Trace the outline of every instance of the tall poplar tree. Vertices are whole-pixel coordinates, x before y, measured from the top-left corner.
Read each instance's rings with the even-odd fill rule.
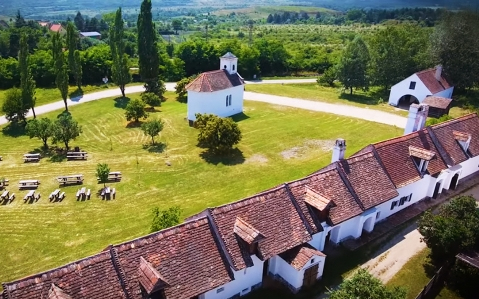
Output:
[[[338,67],[338,80],[342,83],[345,88],[350,90],[351,95],[353,92],[353,88],[358,88],[367,89],[369,86],[369,79],[367,75],[370,59],[369,51],[364,41],[360,36],[356,36],[353,41],[349,43],[343,52]]]
[[[36,100],[35,95],[35,90],[36,86],[31,70],[29,63],[29,53],[28,48],[27,37],[26,33],[22,33],[20,40],[19,60],[20,78],[20,86],[23,105],[27,111],[30,107],[31,108],[35,119],[36,117],[34,108]]]
[[[81,62],[78,66],[75,57],[75,51],[77,51],[78,39],[78,34],[73,23],[68,21],[67,28],[67,33],[66,35],[68,51],[68,64],[70,72],[73,76],[75,80],[77,86],[81,91],[81,73],[82,75]]]
[[[131,81],[131,76],[129,72],[129,66],[128,57],[125,53],[124,28],[124,20],[123,22],[121,7],[116,12],[115,20],[114,25],[110,29],[110,48],[111,50],[113,63],[111,68],[113,80],[119,87],[122,93],[123,97],[125,97],[125,85]]]
[[[68,111],[67,99],[68,95],[68,70],[63,52],[62,42],[61,41],[60,35],[58,32],[52,35],[52,55],[54,59],[54,70],[56,75],[56,79],[55,81],[56,85],[60,92],[65,105],[65,110]]]
[[[160,93],[159,74],[159,58],[157,44],[158,37],[152,20],[151,6],[151,0],[143,0],[137,22],[138,32],[138,45],[139,67],[139,72],[142,79],[145,83],[146,92],[152,92],[158,94]]]

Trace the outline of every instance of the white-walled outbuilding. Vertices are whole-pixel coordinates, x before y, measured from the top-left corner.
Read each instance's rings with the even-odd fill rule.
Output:
[[[188,96],[187,111],[187,117],[191,125],[196,119],[195,115],[198,113],[205,114],[203,113],[214,114],[221,117],[227,117],[244,112],[243,111],[244,79],[237,73],[238,58],[229,52],[220,58],[220,69],[203,73],[193,80],[186,88]]]
[[[413,103],[419,104],[423,102],[426,97],[431,96],[436,96],[446,98],[451,98],[454,88],[444,75],[442,72],[442,66],[436,66],[438,67],[418,72],[414,74],[393,86],[392,85],[388,102],[388,103],[394,106],[409,105]]]

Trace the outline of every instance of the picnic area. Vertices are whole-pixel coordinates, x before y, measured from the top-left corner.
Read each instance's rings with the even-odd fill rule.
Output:
[[[153,112],[149,112],[149,118],[161,118],[165,128],[155,140],[157,145],[151,145],[151,137],[144,135],[139,126],[126,121],[124,108],[131,99],[138,99],[140,95],[131,95],[127,98],[109,98],[70,107],[70,112],[83,128],[83,133],[71,143],[72,149],[78,147],[88,155],[86,160],[55,159],[54,145],[48,150],[41,149],[42,141],[30,138],[5,126],[0,127],[0,155],[4,158],[0,165],[0,177],[8,177],[11,187],[7,190],[16,192],[16,198],[12,203],[0,206],[0,217],[2,224],[0,250],[5,253],[0,264],[0,281],[8,281],[57,266],[98,252],[107,246],[149,233],[153,207],[164,209],[177,205],[182,208],[182,218],[207,208],[243,198],[274,186],[306,175],[328,164],[331,159],[330,149],[336,138],[341,137],[348,141],[347,156],[369,143],[401,135],[401,129],[375,123],[333,115],[254,102],[246,101],[244,115],[237,119],[243,137],[236,150],[229,157],[216,157],[205,154],[205,150],[197,146],[197,130],[189,127],[185,119],[187,106],[176,101],[174,93],[166,93],[167,100]],[[104,185],[97,182],[96,169],[97,163],[108,163],[112,172],[121,171],[121,180],[108,182],[111,200],[96,195]],[[22,199],[29,190],[17,191],[18,181],[35,178],[41,183],[35,190],[42,198],[33,204],[24,204]],[[83,174],[82,185],[73,184],[60,185],[57,177]],[[41,152],[40,163],[24,163],[23,155],[28,152]],[[66,193],[63,201],[50,202],[49,197],[57,188]],[[91,200],[76,200],[76,193],[84,187],[90,190]],[[56,111],[39,117],[55,118],[62,111]]]

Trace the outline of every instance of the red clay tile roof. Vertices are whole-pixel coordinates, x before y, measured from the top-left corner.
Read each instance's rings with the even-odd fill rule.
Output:
[[[311,226],[315,227],[318,231],[322,231],[322,227],[316,220],[312,214],[310,208],[305,201],[306,190],[310,189],[328,199],[331,199],[335,205],[329,210],[329,217],[333,225],[335,225],[352,218],[362,213],[363,211],[361,207],[353,195],[344,182],[338,169],[334,168],[320,171],[300,180],[294,182],[288,183],[291,192],[298,203],[303,213],[307,215],[306,219],[307,219]]]
[[[423,100],[422,104],[426,104],[431,107],[442,109],[447,109],[451,103],[452,101],[452,99],[436,96],[428,96]]]
[[[444,74],[441,75],[440,81],[436,80],[435,76],[436,70],[435,68],[431,68],[433,69],[429,69],[419,72],[416,73],[416,74],[433,95],[437,93],[448,89],[452,87],[451,83],[445,78]]]
[[[304,196],[304,201],[318,210],[321,211],[325,210],[328,206],[333,205],[335,205],[333,201],[324,197],[318,193],[306,187],[306,192]]]
[[[386,170],[396,187],[399,188],[414,182],[420,180],[421,176],[413,160],[409,154],[409,147],[414,146],[418,148],[421,148],[438,154],[438,150],[429,135],[428,131],[425,129],[413,133],[374,144],[373,145]],[[429,163],[427,169],[430,175],[434,176],[448,167],[439,155],[435,155]]]
[[[242,239],[247,243],[250,244],[261,241],[266,237],[262,234],[251,225],[239,217],[237,217],[234,226],[234,232]]]
[[[186,86],[186,90],[190,91],[201,92],[213,92],[222,90],[242,85],[244,84],[244,82],[237,73],[231,75],[225,70],[216,70],[202,73],[189,84]]]
[[[233,266],[237,271],[248,266],[252,266],[252,261],[250,255],[246,252],[241,240],[237,238],[234,232],[234,225],[238,216],[266,236],[266,238],[258,244],[258,249],[261,260],[265,260],[296,246],[302,244],[311,240],[311,236],[302,218],[299,214],[290,196],[289,191],[285,186],[281,186],[268,191],[243,200],[215,208],[211,209],[211,215],[218,229],[219,233],[232,260]]]
[[[61,289],[54,284],[52,283],[51,287],[48,294],[48,299],[73,299]]]
[[[399,195],[393,183],[376,157],[373,152],[367,152],[345,160],[337,161],[338,165],[345,174],[354,192],[362,204],[364,209],[368,209],[387,201]]]
[[[325,257],[326,255],[320,251],[316,249],[307,243],[300,245],[295,247],[285,252],[280,254],[280,257],[284,260],[294,268],[299,271],[308,263],[313,256]]]
[[[410,145],[412,146],[409,146],[409,154],[410,156],[429,161],[434,158],[434,157],[436,153],[425,149],[414,146]]]
[[[12,282],[4,284],[6,296],[10,299],[29,299],[48,298],[53,283],[63,290],[62,291],[73,299],[95,298],[114,299],[127,299],[123,289],[118,275],[113,264],[112,257],[109,251],[105,251],[96,255],[71,263],[61,267]]]
[[[53,24],[52,26],[51,24],[50,30],[55,32],[59,32],[62,28],[61,24]]]
[[[126,284],[134,299],[142,299],[139,281],[139,272],[140,262],[142,257],[151,264],[169,285],[164,290],[167,299],[191,298],[222,285],[232,280],[229,269],[219,249],[217,242],[210,229],[208,218],[205,217],[189,222],[143,237],[112,247],[117,252],[119,263],[125,274]]]
[[[138,278],[139,282],[145,290],[149,295],[155,292],[163,289],[170,286],[159,272],[147,261],[141,256],[140,259],[140,264],[138,270]]]
[[[471,134],[466,133],[453,130],[452,132],[456,140],[465,142],[470,141],[471,137]]]
[[[479,117],[475,114],[470,114],[468,115],[451,120],[435,125],[431,126],[432,131],[439,142],[451,159],[451,163],[456,165],[468,159],[468,157],[456,139],[453,131],[462,132],[465,134],[470,134],[471,138],[468,150],[472,157],[479,156]]]

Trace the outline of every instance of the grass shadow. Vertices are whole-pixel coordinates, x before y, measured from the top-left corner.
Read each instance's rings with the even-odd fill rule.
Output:
[[[341,99],[346,100],[352,102],[369,105],[376,105],[378,104],[378,100],[369,95],[359,94],[340,93],[342,94],[338,97]]]
[[[233,148],[229,153],[220,155],[212,152],[211,150],[207,150],[200,153],[200,157],[208,163],[216,165],[221,164],[230,166],[235,165],[241,164],[245,162],[245,158],[242,151],[237,148]]]
[[[48,157],[50,162],[54,162],[56,163],[64,161],[66,158],[66,151],[62,148],[54,147],[50,147],[46,148],[44,147],[40,147],[42,148],[37,148],[29,152],[29,153],[33,154],[34,153],[38,153],[43,157]]]
[[[250,117],[242,112],[237,114],[236,114],[230,117],[234,120],[232,121],[239,122],[245,120],[250,118]]]
[[[130,101],[130,98],[128,97],[119,97],[114,99],[115,102],[114,106],[117,108],[125,109],[127,105]]]
[[[161,112],[161,110],[157,110],[156,107],[149,107],[145,108],[146,113],[147,112],[154,113]]]
[[[69,97],[71,101],[76,101],[76,102],[80,101],[84,94],[83,90],[81,88],[77,88],[77,89],[69,94]]]
[[[17,137],[24,136],[26,133],[25,129],[25,125],[20,123],[15,122],[11,122],[6,126],[2,129],[3,136],[4,135],[11,137]]]
[[[148,150],[148,152],[153,153],[161,153],[165,151],[167,147],[167,144],[162,142],[157,142],[154,144],[150,144],[150,143],[142,145],[143,149]]]
[[[129,122],[126,126],[126,128],[137,128],[141,127],[141,126],[143,122],[142,121],[134,122],[136,121],[133,121]]]

